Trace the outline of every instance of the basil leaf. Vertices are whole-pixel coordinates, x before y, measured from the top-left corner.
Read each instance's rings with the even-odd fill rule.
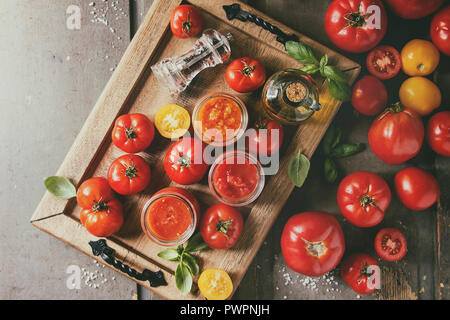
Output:
[[[196,259],[193,255],[190,254],[185,252],[182,256],[182,261],[189,269],[192,274],[193,275],[197,275],[199,272],[199,266]]]
[[[330,126],[325,134],[321,144],[321,148],[324,155],[328,156],[336,145],[340,143],[342,135],[342,133],[341,129],[336,127],[332,125],[330,125]]]
[[[317,65],[313,64],[309,64],[300,68],[300,70],[310,75],[315,74],[320,69]]]
[[[176,269],[175,274],[175,280],[177,288],[178,288],[182,295],[186,296],[191,290],[193,281],[191,273],[188,267],[186,267],[184,263],[179,263]]]
[[[302,63],[307,64],[318,64],[319,62],[316,57],[313,50],[310,46],[306,44],[301,42],[291,41],[287,41],[285,45],[286,50],[293,58]]]
[[[166,260],[174,261],[179,260],[180,255],[179,254],[177,250],[172,248],[169,248],[158,253],[157,255],[161,258],[165,259]]]
[[[326,54],[323,56],[322,57],[320,61],[320,71],[323,76],[324,74],[324,69],[328,62],[328,55]]]
[[[76,189],[72,182],[68,179],[64,177],[58,176],[51,176],[44,179],[44,184],[47,190],[53,195],[58,198],[67,200],[77,196],[76,195]]]
[[[351,87],[345,82],[338,82],[333,80],[329,78],[327,78],[328,87],[330,91],[330,94],[336,99],[345,102],[345,101],[349,101],[351,97]]]
[[[323,69],[321,64],[321,75],[325,77],[333,80],[337,82],[342,82],[347,83],[348,79],[347,75],[338,68],[333,66],[324,66]]]
[[[350,156],[360,152],[364,150],[365,148],[365,144],[361,143],[357,143],[359,144],[341,144],[334,148],[330,155],[331,156],[337,158],[341,158]]]
[[[192,237],[191,238],[188,242],[185,249],[184,248],[184,252],[193,252],[201,250],[207,247],[207,246],[203,239],[201,235],[201,233],[198,233]]]
[[[301,187],[306,179],[309,171],[310,166],[310,162],[308,158],[299,151],[296,155],[294,155],[290,161],[288,168],[288,174],[291,180],[297,187]]]
[[[335,163],[332,159],[328,158],[326,158],[324,164],[324,174],[326,181],[330,183],[334,183],[337,180],[338,176],[338,171],[337,167]]]

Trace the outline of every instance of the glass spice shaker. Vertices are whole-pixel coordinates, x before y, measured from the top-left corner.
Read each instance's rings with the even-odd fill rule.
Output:
[[[320,110],[319,97],[318,89],[313,80],[308,74],[296,69],[287,69],[274,74],[267,80],[262,93],[262,102],[265,115],[284,124],[294,125],[311,117],[315,111]]]
[[[231,50],[229,41],[233,36],[229,33],[225,36],[213,29],[208,29],[203,32],[201,37],[197,40],[192,48],[187,52],[178,56],[166,58],[151,67],[161,84],[167,87],[172,94],[177,94],[185,90],[188,85],[199,72],[207,68],[221,64],[227,61],[231,55]]]

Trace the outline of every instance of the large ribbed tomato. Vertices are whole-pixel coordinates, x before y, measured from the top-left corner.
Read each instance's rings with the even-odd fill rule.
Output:
[[[371,150],[382,160],[389,164],[397,164],[402,163],[412,158],[418,154],[422,145],[424,137],[424,127],[421,118],[417,113],[410,109],[403,107],[398,103],[393,106],[388,108],[375,119],[372,124],[368,134],[368,139]]]
[[[283,256],[288,267],[295,271],[308,276],[320,276],[332,270],[337,266],[341,259],[345,250],[345,246],[344,235],[340,225],[336,218],[330,214],[322,212],[315,211],[313,212],[306,212],[294,215],[287,222],[284,228],[281,239],[281,247]]]
[[[427,141],[430,147],[437,153],[444,156],[450,157],[450,111],[443,111],[435,114],[430,118],[428,122],[426,135]]]
[[[375,47],[382,39],[386,33],[387,23],[386,13],[383,4],[380,0],[334,0],[328,7],[325,18],[325,30],[329,38],[335,45],[344,50],[357,53],[367,51]]]

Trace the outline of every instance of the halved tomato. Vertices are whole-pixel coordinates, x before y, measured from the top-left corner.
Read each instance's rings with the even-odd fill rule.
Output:
[[[406,239],[402,233],[398,230],[394,228],[385,228],[380,230],[376,236],[375,241],[375,249],[378,255],[383,259],[387,261],[396,261],[402,259],[405,255],[407,251],[407,244]]]
[[[158,131],[163,137],[171,139],[175,139],[181,137],[186,133],[190,126],[190,116],[188,111],[182,107],[175,104],[167,104],[159,109],[155,115],[155,125]]]
[[[391,78],[397,75],[401,67],[401,57],[399,52],[394,47],[390,46],[378,46],[369,53],[366,59],[366,63],[368,71],[373,75],[378,78],[382,80],[386,80]]]

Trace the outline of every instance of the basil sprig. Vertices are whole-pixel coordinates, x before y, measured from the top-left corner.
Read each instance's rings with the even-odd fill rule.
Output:
[[[311,75],[320,72],[322,77],[326,78],[330,93],[335,99],[342,101],[349,101],[351,97],[351,88],[348,83],[348,76],[337,67],[328,65],[328,54],[324,54],[319,61],[313,49],[305,43],[293,41],[287,41],[285,45],[286,50],[291,56],[304,65],[299,69]]]
[[[288,175],[293,183],[298,187],[301,187],[304,183],[307,177],[310,167],[310,162],[308,158],[303,154],[299,151],[292,157],[289,163],[288,168]]]
[[[324,176],[326,181],[330,183],[334,183],[337,179],[339,177],[339,173],[337,165],[334,159],[339,158],[351,156],[360,152],[365,149],[365,144],[361,143],[350,144],[350,143],[341,143],[342,133],[341,129],[331,125],[327,131],[321,143],[320,148],[322,154],[325,158],[324,165]]]
[[[180,245],[176,248],[168,248],[156,254],[161,258],[172,261],[180,261],[175,272],[175,282],[178,289],[183,295],[187,295],[191,290],[193,282],[193,277],[199,273],[199,266],[196,257],[190,253],[205,249],[207,246],[199,232],[188,241],[187,246]]]

